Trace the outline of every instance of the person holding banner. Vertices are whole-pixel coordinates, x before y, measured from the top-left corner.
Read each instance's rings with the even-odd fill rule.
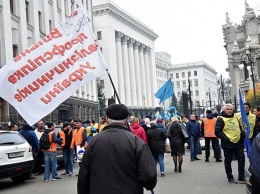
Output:
[[[234,116],[233,109],[233,105],[231,104],[225,104],[223,108],[225,110],[221,112],[221,114],[217,119],[215,129],[215,135],[219,138],[221,139],[221,145],[224,152],[225,162],[224,160],[225,169],[227,176],[229,182],[232,183],[237,184],[237,182],[234,178],[232,172],[231,161],[232,163],[233,154],[235,155],[238,161],[238,182],[241,183],[245,183],[245,176],[244,178],[245,172],[245,159],[243,143],[244,137],[245,135],[243,130],[242,130],[238,120],[236,116]]]
[[[82,148],[81,144],[83,140],[83,133],[85,128],[82,125],[82,121],[80,120],[74,120],[75,127],[75,131],[74,129],[73,134],[70,148],[73,149],[77,148],[76,149],[76,153],[77,161],[79,164],[80,166],[81,162],[84,152],[84,148]]]
[[[107,119],[108,125],[104,127],[103,131],[92,138],[84,154],[80,168],[77,185],[77,190],[78,194],[112,194],[116,193],[133,194],[144,194],[143,187],[151,191],[155,186],[157,182],[157,174],[155,162],[148,146],[145,142],[131,132],[128,126],[127,127],[129,112],[126,106],[122,104],[111,104],[106,110]]]

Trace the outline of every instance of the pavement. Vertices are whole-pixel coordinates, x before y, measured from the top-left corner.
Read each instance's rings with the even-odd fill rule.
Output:
[[[177,194],[246,194],[246,188],[245,184],[233,184],[229,183],[226,177],[224,166],[224,162],[215,162],[215,158],[210,157],[210,162],[205,162],[205,151],[200,155],[197,156],[202,160],[194,161],[190,161],[190,154],[187,150],[184,159],[182,169],[182,173],[174,172],[174,164],[170,155],[171,154],[166,154],[164,159],[165,163],[165,177],[160,177],[159,164],[157,164],[158,180],[156,188],[154,190],[154,194],[166,194],[170,193]],[[232,168],[234,177],[237,181],[238,175],[238,168],[237,161],[232,161]],[[151,191],[144,191],[145,194],[151,193]],[[245,160],[248,161],[248,159]]]

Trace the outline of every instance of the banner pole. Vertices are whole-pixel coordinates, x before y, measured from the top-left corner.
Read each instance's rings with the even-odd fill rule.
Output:
[[[108,75],[111,83],[114,90],[114,92],[117,98],[119,104],[121,104],[121,101],[120,100],[117,92],[113,82],[109,72],[108,73],[108,69],[106,69]]]

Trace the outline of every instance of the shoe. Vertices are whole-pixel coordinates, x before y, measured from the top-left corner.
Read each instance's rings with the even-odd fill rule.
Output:
[[[35,179],[37,178],[31,175],[25,180],[30,180]]]
[[[205,162],[209,162],[209,159],[207,158],[206,157]]]
[[[231,183],[237,184],[236,180],[233,178],[227,180]]]
[[[239,179],[238,182],[240,184],[246,184],[245,179]]]
[[[182,171],[181,167],[180,166],[178,172],[181,173]]]
[[[39,176],[43,173],[37,173],[35,174],[33,175],[35,176]]]
[[[70,171],[69,176],[72,176],[73,173],[71,172]]]
[[[68,174],[65,172],[60,175],[62,176]]]
[[[163,173],[161,173],[161,177],[164,177],[166,175]]]
[[[194,161],[194,159],[191,159],[191,161]]]
[[[197,160],[201,160],[202,159],[196,158],[193,159]]]
[[[60,177],[56,177],[51,179],[53,180],[51,181],[55,181],[61,179]]]
[[[46,179],[47,180],[43,180],[46,182],[50,181]]]
[[[222,162],[222,160],[220,159],[216,159],[216,162]]]
[[[175,166],[174,171],[175,172],[177,172],[177,166]]]

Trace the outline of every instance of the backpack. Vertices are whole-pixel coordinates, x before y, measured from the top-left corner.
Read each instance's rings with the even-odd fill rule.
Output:
[[[50,148],[51,144],[50,140],[49,139],[49,135],[47,133],[43,133],[40,139],[39,144],[41,150],[48,150]]]

